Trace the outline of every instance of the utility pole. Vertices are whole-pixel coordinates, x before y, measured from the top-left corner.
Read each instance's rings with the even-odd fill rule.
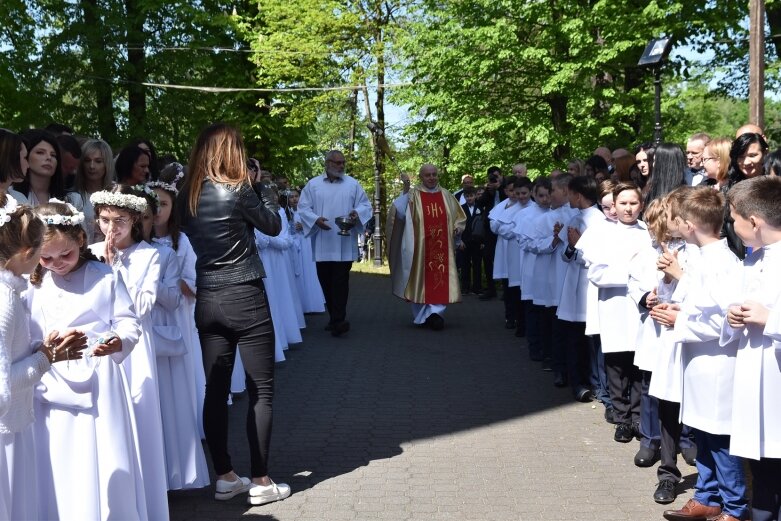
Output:
[[[749,67],[750,71],[749,82],[749,123],[754,124],[764,129],[764,87],[765,73],[764,50],[764,33],[765,11],[764,0],[749,0],[750,18],[749,36],[750,40]]]

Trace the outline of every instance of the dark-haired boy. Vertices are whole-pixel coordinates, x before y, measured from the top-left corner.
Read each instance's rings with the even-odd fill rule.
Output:
[[[485,226],[476,230],[474,225],[481,226],[482,220],[475,221],[475,217],[483,213],[475,202],[476,188],[468,186],[463,188],[462,193],[465,203],[461,205],[467,219],[462,236],[462,243],[456,253],[457,262],[461,277],[461,284],[462,294],[472,293],[479,294],[482,288],[481,269],[483,241],[485,237]]]
[[[755,250],[744,262],[741,295],[728,306],[727,319],[722,331],[722,345],[736,339],[739,343],[735,366],[730,453],[748,459],[752,474],[751,518],[755,521],[781,520],[781,387],[781,206],[781,178],[762,176],[740,182],[731,189],[727,196],[735,232],[746,245]]]

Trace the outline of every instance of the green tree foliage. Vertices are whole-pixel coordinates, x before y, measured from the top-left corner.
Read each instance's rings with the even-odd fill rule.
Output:
[[[508,166],[522,159],[538,171],[546,172],[574,156],[587,157],[598,145],[623,146],[652,137],[652,92],[650,75],[635,66],[648,40],[664,33],[685,42],[692,31],[710,31],[711,26],[718,30],[727,22],[717,23],[717,15],[711,12],[714,2],[661,0],[653,1],[570,1],[530,2],[523,0],[445,0],[422,3],[403,47],[416,88],[404,91],[397,99],[410,104],[419,119],[412,131],[448,147],[451,168],[463,172],[481,172],[485,165],[495,163]],[[687,65],[680,63],[668,66],[667,77]],[[731,10],[722,8],[718,16]]]

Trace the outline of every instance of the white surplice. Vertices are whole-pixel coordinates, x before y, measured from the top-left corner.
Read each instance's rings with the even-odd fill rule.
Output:
[[[567,232],[566,225],[576,213],[568,203],[541,215],[534,220],[534,228],[531,248],[536,254],[536,259],[532,286],[533,304],[548,307],[554,307],[558,306],[568,264],[562,259],[561,254],[565,250],[567,242]],[[553,247],[553,228],[556,223],[563,225],[558,235],[560,242]]]
[[[599,288],[598,299],[599,326],[602,349],[603,353],[610,353],[634,351],[640,323],[640,314],[635,304],[628,296],[628,285],[630,261],[639,250],[651,241],[645,225],[641,220],[631,225],[618,222],[614,225],[599,229],[600,236],[591,246],[583,250],[584,260],[588,266],[588,279]]]
[[[781,241],[759,249],[745,260],[742,272],[742,286],[736,298],[731,302],[721,303],[725,310],[730,305],[752,300],[770,308],[769,316],[765,327],[750,325],[735,331],[725,320],[722,327],[721,342],[723,346],[736,339],[739,343],[735,364],[730,454],[751,459],[770,458],[781,458],[781,366],[781,268]]]
[[[508,274],[506,251],[508,244],[508,240],[505,236],[501,234],[500,229],[503,223],[511,222],[513,216],[520,208],[517,202],[507,199],[491,209],[488,215],[490,230],[497,235],[497,239],[495,248],[492,278],[496,280],[507,278]],[[499,216],[507,214],[507,219],[499,220]]]
[[[151,333],[152,329],[151,312],[156,300],[160,266],[156,248],[143,241],[118,252],[118,256],[112,268],[125,284],[132,300],[141,325],[141,333],[138,343],[121,366],[127,377],[136,421],[135,431],[137,448],[141,456],[141,467],[145,491],[148,519],[168,520],[167,486],[163,432],[159,396],[156,357]],[[97,256],[103,255],[105,244],[101,242],[88,246]]]
[[[107,356],[85,356],[81,360],[56,363],[42,379],[36,390],[34,433],[38,458],[38,477],[37,492],[42,519],[147,519],[145,492],[133,427],[135,420],[127,380],[121,366],[134,349],[140,334],[140,327],[132,301],[123,283],[106,264],[88,260],[81,267],[64,276],[45,271],[40,287],[31,286],[24,297],[32,315],[31,330],[33,338],[42,341],[48,331],[74,329],[84,332],[90,344],[112,331],[122,340],[122,350]]]
[[[521,214],[531,205],[527,202],[524,206],[518,202],[497,217],[497,234],[505,243],[505,261],[508,283],[508,287],[520,287],[520,258],[521,250],[515,232],[517,218]]]
[[[527,205],[514,214],[513,218],[512,239],[507,249],[515,251],[512,255],[517,255],[517,261],[512,265],[513,260],[509,259],[510,266],[508,268],[508,286],[512,287],[521,286],[523,266],[527,253],[521,246],[521,228],[523,224],[528,221],[532,221],[544,211],[537,203],[530,201]]]
[[[544,214],[551,210],[548,208],[542,208],[538,206],[539,213],[523,221],[516,229],[516,233],[522,253],[521,280],[521,300],[533,300],[534,296],[533,289],[535,285],[535,269],[537,258],[533,243],[536,231],[535,222]]]
[[[595,205],[577,212],[564,227],[565,244],[564,249],[560,254],[561,260],[566,263],[566,270],[556,315],[560,320],[585,323],[587,319],[588,289],[590,284],[587,277],[588,271],[583,260],[581,251],[576,249],[570,257],[565,254],[568,242],[566,238],[567,229],[571,227],[578,230],[582,236],[587,229],[604,221],[604,215]]]
[[[575,246],[578,252],[579,259],[583,262],[586,267],[586,277],[588,280],[588,263],[584,260],[589,256],[599,255],[598,250],[601,246],[601,242],[603,238],[604,234],[610,234],[612,230],[601,228],[615,226],[616,222],[605,217],[603,212],[603,221],[595,221],[594,225],[585,230],[578,241]],[[599,322],[599,288],[593,283],[589,279],[586,294],[586,335],[598,335],[600,331]]]
[[[650,292],[657,289],[660,278],[663,274],[658,270],[656,264],[659,256],[662,252],[659,247],[649,243],[640,250],[633,258],[630,263],[628,287],[628,295],[638,307],[641,323],[639,327],[634,358],[634,365],[644,371],[651,371],[655,368],[658,355],[659,342],[662,326],[650,317],[650,310],[640,305],[643,297]]]
[[[183,406],[182,402],[192,403],[194,399],[190,382],[191,372],[186,361],[186,355],[190,350],[177,319],[177,309],[182,308],[181,267],[175,251],[164,244],[157,242],[152,245],[157,249],[161,275],[158,281],[157,296],[151,314],[152,334],[155,347],[159,394],[162,420],[168,490],[202,488],[209,484],[209,474],[197,423],[197,417],[191,407]]]
[[[330,182],[326,175],[322,174],[308,181],[301,194],[298,206],[298,213],[304,229],[304,234],[312,240],[313,257],[316,262],[327,261],[352,262],[360,258],[356,239],[364,230],[364,226],[372,216],[372,207],[365,192],[357,180],[346,174],[341,178]],[[354,209],[358,215],[357,223],[350,231],[350,235],[346,237],[338,234],[339,229],[335,222],[336,217],[348,215]],[[320,216],[326,218],[331,230],[324,230],[314,224]]]
[[[727,245],[724,239],[701,247],[696,263],[692,263],[690,274],[690,288],[682,301],[673,332],[676,341],[681,342],[681,349],[683,372],[683,390],[681,404],[681,423],[712,434],[729,435],[731,430],[734,369],[738,346],[736,340],[721,347],[719,340],[725,316],[722,306],[724,302],[732,302],[737,295],[741,272],[740,262]]]

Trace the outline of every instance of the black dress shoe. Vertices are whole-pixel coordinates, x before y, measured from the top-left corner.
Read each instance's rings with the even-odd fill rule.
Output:
[[[634,464],[639,467],[643,467],[644,468],[653,466],[660,458],[660,453],[659,449],[655,449],[645,446],[641,446],[634,458]]]
[[[632,424],[634,436],[637,441],[640,441],[643,437],[640,429],[640,425],[639,422],[637,422]]]
[[[562,373],[557,372],[554,376],[554,386],[558,388],[562,388],[567,386],[567,380],[566,376]]]
[[[426,326],[435,331],[443,330],[444,325],[444,320],[441,315],[435,313],[431,313],[424,323]]]
[[[696,446],[691,446],[693,447],[689,447],[681,449],[681,454],[686,463],[691,466],[696,466],[696,458],[697,450]]]
[[[331,336],[338,337],[350,330],[350,323],[346,321],[341,322],[333,323],[331,331]]]
[[[590,389],[584,387],[580,387],[575,393],[575,399],[580,402],[587,403],[593,401],[593,395]]]
[[[675,481],[665,479],[660,481],[653,495],[654,501],[661,504],[668,504],[676,500],[675,485],[676,485]]]
[[[626,424],[622,423],[622,424],[617,425],[614,436],[614,439],[616,442],[625,443],[632,441],[633,437],[633,432],[631,424]]]

